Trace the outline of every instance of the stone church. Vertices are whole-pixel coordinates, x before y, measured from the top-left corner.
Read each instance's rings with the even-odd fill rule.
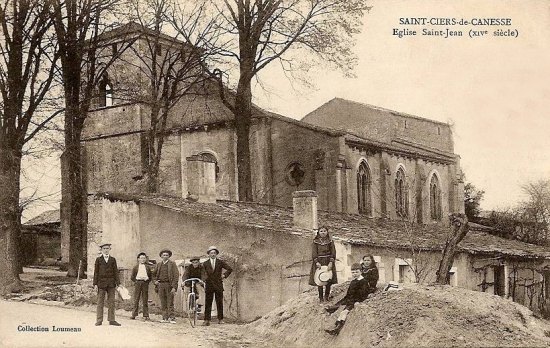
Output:
[[[255,202],[285,206],[292,206],[292,192],[299,190],[315,190],[318,195],[318,207],[322,210],[359,214],[370,217],[405,218],[422,223],[444,221],[450,212],[463,212],[463,186],[460,158],[454,151],[451,128],[448,124],[335,97],[298,121],[255,107],[250,135],[253,193]],[[148,106],[137,102],[129,103],[117,98],[117,75],[130,73],[131,69],[124,65],[132,58],[126,57],[113,65],[104,80],[98,97],[87,119],[83,135],[83,146],[86,160],[88,193],[109,192],[124,192],[137,193],[143,190],[143,169],[149,155],[146,139]],[[186,96],[172,109],[168,118],[160,170],[160,193],[185,198],[189,191],[186,175],[186,158],[197,154],[216,163],[216,199],[237,201],[236,140],[232,114],[221,102],[216,94],[203,96]],[[147,34],[144,28],[129,25],[120,35],[127,39],[129,34]],[[144,45],[143,40],[138,39],[132,45]],[[116,35],[109,39],[116,45]],[[132,73],[139,75],[139,70]]]
[[[464,212],[463,181],[459,156],[454,153],[452,129],[448,124],[339,98],[332,99],[298,120],[254,107],[250,137],[251,160],[254,203],[237,202],[236,135],[233,116],[220,100],[217,93],[183,97],[171,111],[167,120],[160,166],[160,187],[157,195],[145,194],[144,170],[152,153],[147,140],[149,105],[122,99],[120,91],[126,89],[123,76],[131,76],[137,81],[147,81],[134,67],[138,66],[131,50],[125,50],[104,76],[81,137],[88,195],[87,238],[88,277],[93,273],[93,263],[101,242],[111,242],[126,285],[131,286],[128,275],[134,264],[137,253],[142,251],[154,258],[162,248],[169,247],[181,264],[214,243],[222,250],[222,255],[236,270],[226,282],[228,314],[239,320],[252,320],[308,289],[312,229],[325,224],[330,230],[337,250],[336,269],[339,281],[349,280],[351,264],[367,254],[373,255],[380,273],[380,283],[394,281],[399,283],[432,281],[449,231],[446,221],[450,212]],[[507,297],[536,309],[548,304],[550,294],[550,254],[542,247],[496,237],[483,227],[470,224],[470,232],[460,244],[450,272],[450,285]],[[110,33],[107,48],[114,53],[125,39],[132,38],[137,52],[142,52],[143,36],[152,34],[138,25],[130,25]],[[162,36],[162,44],[173,45],[175,40]],[[402,220],[419,222],[405,225]],[[68,239],[64,232],[61,244]]]

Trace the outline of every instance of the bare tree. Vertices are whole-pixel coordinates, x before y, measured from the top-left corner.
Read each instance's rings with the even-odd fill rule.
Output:
[[[450,221],[451,227],[450,232],[447,236],[445,245],[436,275],[436,283],[444,285],[449,283],[450,276],[449,272],[452,266],[457,249],[458,244],[459,244],[469,231],[468,220],[465,214],[453,213],[450,216]]]
[[[86,225],[87,219],[86,192],[80,141],[83,128],[93,99],[97,94],[97,88],[107,69],[124,48],[122,48],[114,57],[106,47],[110,47],[100,35],[111,28],[105,23],[110,23],[111,27],[117,24],[111,21],[112,13],[119,1],[115,0],[89,0],[85,1],[75,0],[53,0],[52,9],[55,33],[59,48],[60,62],[60,76],[64,90],[65,112],[64,132],[65,136],[65,148],[62,157],[62,201],[61,205],[62,229],[68,230],[70,235],[68,269],[68,276],[77,276],[79,261],[86,262]]]
[[[202,15],[200,7],[180,23],[179,31],[175,31],[172,26],[172,19],[177,16],[178,9],[172,0],[132,0],[132,19],[138,23],[139,44],[130,46],[128,59],[121,59],[129,68],[117,77],[118,82],[117,91],[118,97],[127,101],[140,103],[148,108],[149,120],[146,139],[148,154],[144,170],[147,192],[157,192],[159,184],[159,169],[169,113],[184,96],[197,96],[206,93],[205,83],[209,78],[203,69],[206,57],[209,52],[189,40],[193,37],[197,41],[204,39],[203,33],[198,33],[198,22]],[[166,32],[176,33],[170,37]],[[186,37],[182,38],[181,33],[185,33]],[[129,74],[127,70],[135,72]],[[186,110],[177,110],[184,113]]]
[[[41,104],[46,98],[53,80],[56,56],[54,44],[49,36],[49,30],[52,24],[49,12],[49,3],[37,0],[6,0],[0,6],[1,39],[0,46],[0,167],[0,269],[4,270],[0,282],[0,292],[5,293],[17,288],[19,284],[20,261],[19,261],[21,212],[19,206],[21,163],[24,145],[37,134],[56,114],[38,119]]]
[[[307,70],[313,64],[312,60],[318,58],[349,74],[355,63],[355,57],[352,52],[353,36],[359,32],[362,24],[361,19],[365,10],[369,9],[366,5],[366,0],[313,0],[309,1],[297,0],[221,0],[219,1],[202,1],[205,7],[205,23],[212,26],[214,39],[209,39],[205,46],[214,45],[220,59],[237,63],[239,75],[234,96],[228,94],[222,82],[222,69],[214,69],[211,74],[218,80],[220,96],[225,106],[234,114],[237,139],[238,196],[240,200],[249,201],[253,199],[250,160],[249,137],[253,109],[252,102],[252,82],[264,68],[274,61],[279,62],[286,73],[292,74],[298,70]],[[307,58],[302,59],[302,64],[298,63],[298,55],[291,56],[291,51],[302,51],[301,57],[310,52]]]

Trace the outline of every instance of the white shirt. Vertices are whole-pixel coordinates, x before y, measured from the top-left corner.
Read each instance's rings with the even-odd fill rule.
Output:
[[[147,274],[146,268],[145,264],[139,264],[138,267],[138,271],[136,276],[136,280],[148,280],[149,278]]]
[[[109,255],[105,256],[104,254],[103,257],[106,263],[108,263],[109,257]]]
[[[211,258],[210,261],[211,261],[212,269],[216,269],[215,268],[216,259],[215,258]]]

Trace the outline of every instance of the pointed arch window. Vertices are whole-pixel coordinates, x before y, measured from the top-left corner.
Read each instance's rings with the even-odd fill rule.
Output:
[[[396,173],[395,186],[395,196],[396,212],[397,216],[403,218],[408,216],[409,211],[408,188],[406,183],[406,179],[404,171],[401,166]]]
[[[442,215],[441,200],[441,192],[440,185],[438,177],[434,174],[431,178],[430,183],[430,205],[431,219],[437,221],[441,220]]]
[[[358,205],[358,210],[360,214],[364,214],[372,217],[372,210],[371,187],[371,178],[370,171],[366,162],[362,161],[358,168],[357,177],[357,183]]]

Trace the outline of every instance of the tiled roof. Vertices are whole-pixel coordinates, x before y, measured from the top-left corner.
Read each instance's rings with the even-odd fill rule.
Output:
[[[448,227],[439,224],[410,226],[401,221],[368,218],[360,215],[335,213],[318,211],[319,223],[329,227],[333,237],[357,245],[364,245],[380,247],[391,249],[409,249],[413,244],[415,248],[427,250],[442,250],[445,243],[445,236],[450,231]],[[250,227],[300,235],[311,239],[312,232],[308,230],[299,229],[293,226],[292,208],[288,208],[262,204],[227,201],[219,201],[215,204],[208,204],[193,202],[180,198],[154,195],[144,196],[122,196],[118,194],[110,194],[106,197],[116,200],[130,200],[152,204],[181,212],[185,214],[200,217],[219,222],[225,222],[233,225]],[[483,232],[484,227],[476,224],[472,224],[469,233],[459,245],[461,251],[476,254],[503,255],[532,258],[550,258],[550,251],[544,247],[512,240],[505,239]]]
[[[32,226],[48,224],[60,223],[60,210],[58,209],[54,209],[56,210],[52,210],[46,211],[31,219],[24,224],[24,225],[28,226]]]

